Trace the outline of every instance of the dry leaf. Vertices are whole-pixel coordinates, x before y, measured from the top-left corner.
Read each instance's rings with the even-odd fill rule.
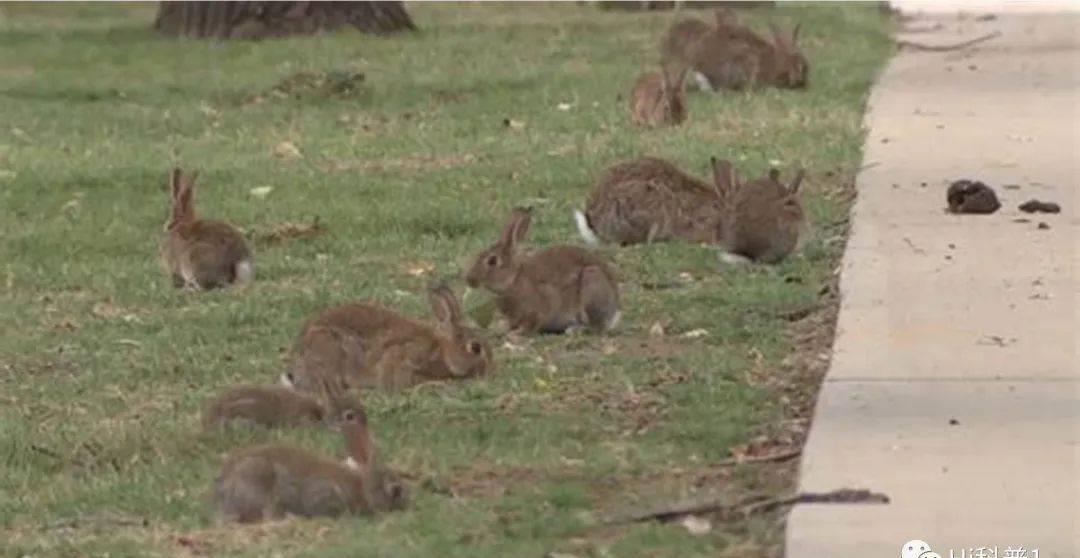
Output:
[[[652,337],[663,337],[666,333],[666,324],[662,323],[661,321],[657,321],[652,324],[649,329],[649,335]]]
[[[405,270],[408,275],[415,277],[420,277],[427,274],[435,269],[435,264],[428,262],[418,262],[413,264],[409,264]]]
[[[119,316],[123,311],[112,304],[111,300],[107,300],[95,304],[92,308],[92,313],[96,316],[101,318],[110,319]]]
[[[698,338],[706,336],[709,332],[705,329],[695,329],[690,331],[686,332],[681,335],[682,337],[691,339]]]
[[[688,515],[681,520],[680,523],[690,534],[697,536],[705,535],[711,531],[712,525],[707,519],[692,515]]]
[[[525,122],[507,118],[503,122],[504,126],[513,130],[522,130],[525,126]]]
[[[277,225],[268,233],[261,235],[260,239],[264,242],[271,243],[278,243],[290,239],[309,239],[320,235],[325,232],[325,227],[323,227],[318,216],[315,216],[311,223],[299,223],[285,222]]]
[[[572,107],[572,103],[560,102],[557,106],[558,110],[563,111],[569,111]]]
[[[267,197],[269,193],[274,189],[270,186],[261,186],[259,187],[253,188],[250,190],[250,194],[258,198],[262,199]]]
[[[278,144],[274,149],[274,155],[279,158],[290,160],[301,158],[302,154],[296,145],[289,141],[285,141]]]

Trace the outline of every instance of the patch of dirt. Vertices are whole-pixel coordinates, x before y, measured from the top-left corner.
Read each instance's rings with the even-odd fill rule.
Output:
[[[299,71],[282,78],[277,84],[263,92],[247,96],[241,104],[257,104],[273,99],[335,98],[339,99],[358,98],[368,95],[368,90],[365,84],[365,75],[360,72],[334,70],[326,72],[316,71]]]
[[[474,163],[478,161],[478,157],[472,154],[452,154],[439,156],[421,155],[411,155],[397,158],[376,160],[331,160],[327,166],[328,172],[380,172],[401,171],[426,172],[434,170],[449,169]]]
[[[319,217],[316,215],[310,223],[303,223],[285,222],[275,225],[268,231],[261,233],[256,236],[256,240],[262,243],[271,245],[280,244],[289,240],[305,240],[317,237],[325,233],[326,229],[322,224]]]

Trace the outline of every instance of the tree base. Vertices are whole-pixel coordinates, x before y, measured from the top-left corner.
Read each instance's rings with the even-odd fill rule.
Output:
[[[345,26],[352,26],[365,33],[384,34],[417,29],[401,1],[351,2],[310,2],[298,1],[278,2],[256,1],[166,1],[160,3],[155,28],[161,33],[175,37],[258,39],[332,31]]]

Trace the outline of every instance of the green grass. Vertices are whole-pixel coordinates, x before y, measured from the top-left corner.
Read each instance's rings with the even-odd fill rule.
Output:
[[[679,128],[644,132],[630,126],[622,98],[638,72],[656,61],[655,45],[673,14],[607,12],[580,5],[410,5],[422,33],[380,39],[352,32],[258,43],[166,40],[151,33],[154,5],[4,5],[0,14],[0,554],[43,556],[268,556],[541,556],[552,550],[582,556],[754,556],[776,554],[783,531],[777,516],[724,524],[697,538],[675,524],[595,529],[595,517],[632,502],[672,498],[694,491],[776,492],[790,483],[748,466],[695,484],[710,465],[790,416],[782,396],[759,378],[793,350],[784,313],[815,305],[838,260],[848,192],[860,159],[862,109],[871,82],[890,50],[887,20],[872,7],[834,4],[748,11],[743,17],[761,28],[767,20],[800,21],[812,72],[810,90],[690,95],[690,123]],[[495,236],[509,208],[519,203],[536,206],[530,245],[577,241],[570,217],[601,168],[644,153],[665,157],[704,177],[710,155],[733,158],[745,174],[760,175],[771,162],[810,169],[806,198],[815,232],[803,254],[775,268],[724,268],[709,248],[675,244],[607,251],[623,276],[624,321],[614,336],[536,337],[514,352],[497,340],[498,373],[488,380],[366,397],[380,448],[391,465],[413,478],[411,507],[402,513],[336,521],[293,521],[240,529],[216,527],[205,496],[223,453],[271,439],[340,455],[338,437],[321,429],[271,432],[240,428],[209,436],[197,433],[199,403],[219,389],[237,382],[272,382],[282,368],[283,354],[306,317],[336,302],[370,296],[411,315],[428,316],[424,286],[444,277],[461,293],[461,267]],[[193,294],[174,290],[156,262],[156,241],[166,213],[166,172],[175,161],[203,170],[197,204],[207,217],[227,218],[258,239],[282,223],[322,219],[327,235],[277,244],[256,241],[258,279],[250,290]],[[266,95],[278,82],[299,71],[364,72],[362,91],[345,97]],[[276,158],[273,150],[287,140],[301,151],[300,159]],[[650,325],[667,319],[669,336],[650,339]],[[274,188],[264,199],[249,193],[261,185]],[[678,336],[695,328],[709,331],[699,339]]]

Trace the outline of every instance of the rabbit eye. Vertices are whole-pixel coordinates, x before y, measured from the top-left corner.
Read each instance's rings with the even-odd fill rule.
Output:
[[[488,256],[486,262],[489,267],[494,267],[498,265],[498,256],[493,254]]]
[[[467,348],[469,352],[475,355],[479,355],[482,351],[482,347],[480,343],[476,341],[472,341],[468,343]]]
[[[355,411],[351,410],[346,410],[343,414],[343,420],[351,422],[352,421],[356,420],[356,415]]]

